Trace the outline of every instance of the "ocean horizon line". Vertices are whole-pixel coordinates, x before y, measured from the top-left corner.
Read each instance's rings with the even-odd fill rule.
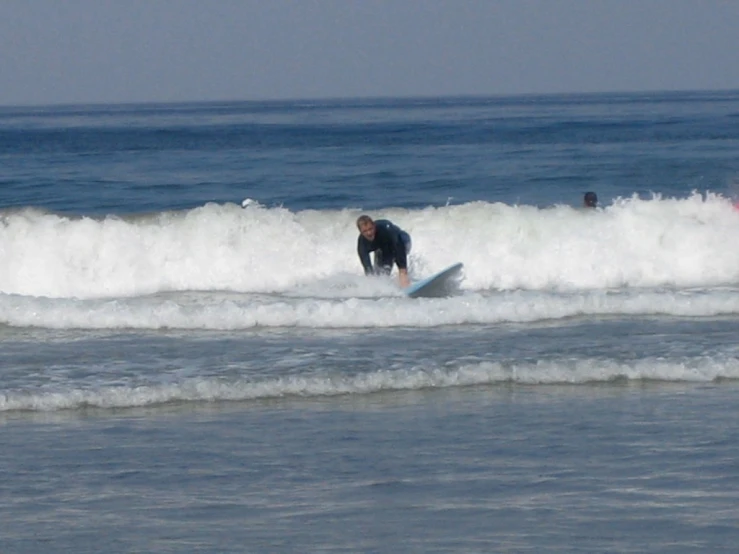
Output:
[[[631,98],[645,101],[651,96],[657,96],[659,100],[670,97],[683,99],[693,96],[704,101],[706,96],[732,97],[739,93],[739,88],[699,89],[689,89],[653,89],[613,91],[571,91],[549,92],[493,93],[468,93],[433,95],[416,94],[410,95],[327,96],[305,97],[208,99],[176,100],[89,101],[71,102],[15,104],[0,104],[0,111],[63,109],[127,107],[135,109],[178,106],[187,107],[255,105],[282,107],[309,103],[314,105],[309,107],[361,107],[367,104],[376,105],[395,105],[403,107],[417,103],[424,105],[437,102],[466,103],[510,102],[515,103],[525,100],[557,101],[578,99],[592,99],[612,101],[619,98]]]

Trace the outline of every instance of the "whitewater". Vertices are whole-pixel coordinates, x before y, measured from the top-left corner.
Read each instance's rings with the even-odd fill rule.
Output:
[[[412,235],[411,277],[417,280],[460,260],[465,267],[455,295],[445,299],[407,300],[392,279],[364,278],[356,254],[356,209],[291,211],[254,202],[209,204],[189,210],[132,216],[72,217],[31,209],[10,211],[0,215],[0,254],[5,261],[0,271],[0,317],[5,325],[59,328],[119,328],[246,329],[256,327],[414,327],[536,321],[580,316],[637,315],[711,316],[739,314],[739,251],[727,247],[726,236],[739,235],[739,210],[724,195],[694,193],[684,198],[620,198],[594,211],[563,205],[541,207],[482,202],[417,209],[390,208],[370,214],[394,221]]]

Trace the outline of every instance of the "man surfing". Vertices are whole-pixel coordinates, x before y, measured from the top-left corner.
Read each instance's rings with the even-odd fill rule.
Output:
[[[411,239],[409,234],[387,220],[381,220],[373,221],[369,215],[362,215],[355,221],[360,234],[358,238],[357,251],[366,275],[389,275],[395,263],[398,267],[398,275],[400,287],[404,288],[410,285],[407,269],[407,256],[411,248]],[[375,252],[374,259],[374,268],[370,258],[370,252]]]

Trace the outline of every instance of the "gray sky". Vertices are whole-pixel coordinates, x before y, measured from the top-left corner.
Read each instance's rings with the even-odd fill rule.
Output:
[[[0,105],[159,101],[240,100],[343,97],[411,96],[706,89],[739,89],[739,0],[0,0]]]

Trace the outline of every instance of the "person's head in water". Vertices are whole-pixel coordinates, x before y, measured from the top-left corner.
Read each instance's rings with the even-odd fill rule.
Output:
[[[596,208],[598,200],[596,193],[589,191],[584,194],[583,205],[589,208]]]
[[[361,235],[370,241],[374,240],[375,235],[376,231],[376,226],[374,222],[370,216],[366,215],[361,215],[356,222],[357,227]]]

